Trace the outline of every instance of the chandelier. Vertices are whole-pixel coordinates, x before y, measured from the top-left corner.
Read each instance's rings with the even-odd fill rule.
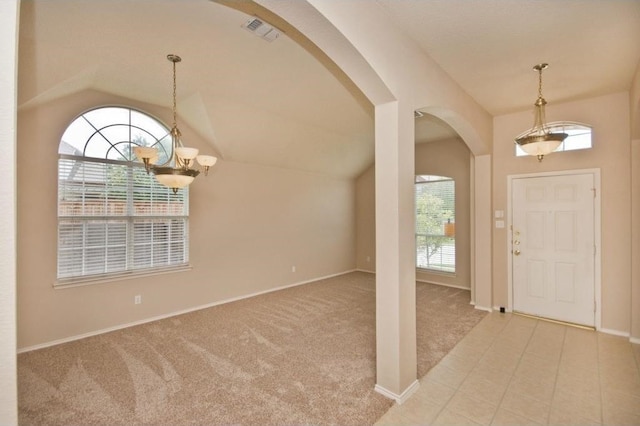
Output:
[[[198,149],[188,147],[184,147],[180,139],[181,133],[177,126],[176,99],[176,63],[182,61],[180,57],[170,53],[167,58],[173,65],[173,123],[170,132],[172,140],[172,150],[171,157],[168,163],[160,166],[155,165],[158,159],[158,153],[157,148],[151,147],[134,147],[135,156],[142,161],[148,174],[153,173],[160,184],[172,189],[174,194],[181,188],[188,186],[199,175],[200,170],[190,167],[196,165],[196,161],[204,170],[206,176],[210,167],[214,165],[217,161],[216,157],[208,155],[198,155]]]
[[[533,128],[514,140],[519,145],[521,149],[529,155],[535,155],[541,162],[544,156],[556,150],[568,135],[565,133],[552,133],[545,122],[545,106],[547,103],[542,94],[542,70],[548,68],[548,63],[544,63],[533,66],[533,69],[539,72],[539,76],[538,97],[534,105],[535,106],[534,115],[535,113]]]

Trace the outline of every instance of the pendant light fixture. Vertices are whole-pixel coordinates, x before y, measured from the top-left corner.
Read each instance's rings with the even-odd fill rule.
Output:
[[[174,194],[181,188],[188,186],[199,175],[200,171],[190,166],[196,166],[196,161],[204,170],[206,176],[210,167],[214,165],[217,161],[216,157],[208,155],[198,155],[198,149],[188,147],[184,147],[180,138],[181,134],[177,126],[176,97],[176,63],[182,61],[180,57],[170,53],[167,58],[173,65],[173,123],[170,131],[172,140],[172,152],[170,160],[167,164],[159,166],[155,165],[158,158],[158,153],[156,148],[150,147],[138,147],[134,148],[134,152],[137,158],[143,162],[147,173],[152,172],[159,183],[172,189]]]
[[[545,106],[547,103],[542,94],[542,71],[548,67],[548,63],[543,63],[534,66],[533,69],[539,73],[538,98],[534,104],[535,108],[534,113],[534,123],[532,129],[521,136],[515,139],[515,143],[519,145],[521,149],[529,155],[535,155],[541,162],[544,156],[556,150],[568,135],[565,133],[552,133],[545,122]]]

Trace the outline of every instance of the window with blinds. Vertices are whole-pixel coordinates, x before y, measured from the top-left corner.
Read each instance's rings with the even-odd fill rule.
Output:
[[[416,175],[415,190],[416,228],[416,264],[417,268],[449,273],[455,273],[455,181],[448,177],[429,175]]]
[[[64,134],[60,145],[58,165],[58,263],[57,268],[58,284],[62,285],[80,279],[109,277],[186,265],[188,261],[188,189],[180,189],[177,194],[158,183],[153,176],[147,174],[142,164],[133,160],[133,146],[157,146],[164,143],[170,131],[156,120],[137,111],[125,108],[106,107],[91,111],[81,116],[72,123]]]

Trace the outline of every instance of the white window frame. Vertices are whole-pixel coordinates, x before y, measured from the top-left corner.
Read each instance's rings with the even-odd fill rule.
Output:
[[[158,183],[152,174],[147,174],[142,164],[134,159],[133,146],[157,146],[163,148],[171,138],[169,128],[154,117],[129,107],[107,107],[91,109],[77,117],[68,127],[60,141],[58,161],[58,261],[56,287],[62,287],[109,281],[189,269],[188,188],[181,189],[176,193]],[[140,123],[146,123],[154,129],[148,133]],[[171,152],[165,152],[163,159],[169,160]],[[111,121],[110,111],[116,118]]]
[[[429,175],[418,175],[415,182],[416,228],[415,234],[416,244],[416,266],[418,270],[451,275],[455,275],[456,271],[456,250],[455,227],[455,181],[452,177]],[[452,210],[446,215],[439,219],[441,223],[438,228],[427,234],[419,232],[418,207],[418,189],[419,185],[427,185],[439,182],[450,182],[453,184],[452,193],[453,197],[452,202]],[[428,242],[430,241],[435,244],[443,244],[431,255],[428,254]],[[433,255],[439,254],[441,261],[439,266],[431,265],[430,260]],[[420,249],[424,246],[424,250]]]

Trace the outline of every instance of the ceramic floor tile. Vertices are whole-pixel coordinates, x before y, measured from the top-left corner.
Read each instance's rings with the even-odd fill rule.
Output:
[[[513,413],[507,410],[500,408],[496,413],[493,420],[491,424],[493,426],[536,426],[541,424],[515,413]]]
[[[415,425],[417,423],[403,416],[400,412],[396,410],[395,411],[393,407],[374,424],[377,426],[410,426]]]
[[[497,405],[490,404],[476,396],[463,393],[460,389],[452,398],[446,406],[446,409],[452,412],[463,416],[479,424],[485,425],[489,425],[497,409]]]
[[[632,345],[632,349],[633,351],[634,357],[636,360],[636,365],[640,366],[640,344],[636,344],[638,343]]]
[[[555,338],[564,339],[565,334],[568,327],[565,325],[553,322],[548,321],[540,320],[537,324],[534,334],[538,336],[543,336],[549,338]]]
[[[497,406],[501,400],[507,387],[508,382],[502,383],[498,383],[477,375],[475,376],[469,376],[460,386],[458,390],[460,392],[475,397],[488,403],[489,404]]]
[[[445,385],[454,388],[458,388],[468,374],[469,373],[453,370],[438,364],[431,369],[427,374],[425,378]]]
[[[467,377],[467,380],[473,380],[484,379],[506,387],[511,379],[512,375],[503,371],[500,367],[500,365],[494,365],[490,367],[487,367],[483,365],[477,365],[469,374]]]
[[[485,340],[480,340],[478,341],[474,338],[469,339],[465,338],[464,340],[459,343],[451,350],[450,354],[451,354],[464,359],[471,359],[476,361],[479,360],[486,350],[490,347],[491,343]]]
[[[554,362],[547,359],[531,353],[524,353],[514,374],[514,375],[532,379],[540,377],[551,380],[551,379],[555,379],[558,370],[559,362]]]
[[[550,404],[552,399],[555,388],[555,377],[545,378],[544,376],[534,377],[514,376],[509,385],[509,390],[518,394],[523,394],[545,403]]]
[[[569,327],[566,334],[561,357],[560,365],[577,366],[583,368],[596,370],[598,366],[598,341],[596,331],[577,329],[579,328]]]
[[[501,336],[487,351],[487,353],[492,354],[511,354],[519,356],[523,353],[529,342],[529,339],[503,339]]]
[[[443,405],[446,404],[456,391],[456,389],[454,388],[438,382],[424,378],[420,382],[420,387],[412,398],[420,398],[434,403]]]
[[[614,407],[605,407],[603,411],[603,424],[608,425],[640,425],[640,414],[635,412],[631,412]]]
[[[467,418],[460,414],[445,409],[435,420],[432,424],[434,426],[477,426],[480,424]]]
[[[562,342],[534,336],[530,341],[525,350],[526,353],[535,355],[553,362],[559,362],[562,351]]]
[[[509,388],[505,394],[501,403],[500,408],[513,412],[530,419],[535,422],[546,424],[549,413],[551,407],[549,403],[536,399],[528,395],[517,392],[510,388]]]
[[[604,390],[602,393],[603,409],[620,410],[636,415],[640,416],[640,397],[625,393],[616,391]]]
[[[560,366],[567,367],[577,367],[586,370],[594,371],[598,372],[598,357],[596,353],[595,355],[584,353],[568,354],[564,349],[560,361]]]
[[[474,368],[478,361],[477,357],[464,356],[466,357],[461,357],[450,353],[443,358],[438,364],[442,366],[454,370],[466,373],[470,372]]]
[[[523,326],[527,327],[534,328],[536,327],[539,321],[539,320],[532,318],[527,317],[518,315],[513,315],[510,324],[512,324],[515,326]]]
[[[417,398],[412,397],[398,408],[399,414],[404,418],[416,424],[430,424],[437,416],[443,408],[443,405]]]
[[[558,407],[554,407],[551,411],[549,418],[548,424],[551,425],[576,426],[581,426],[598,425],[603,424],[599,421],[585,418],[573,412],[567,412],[557,408]],[[610,423],[613,425],[618,423]]]
[[[561,365],[558,371],[556,383],[556,390],[561,391],[565,390],[569,392],[578,389],[582,392],[600,394],[600,380],[597,371],[584,369],[570,365]]]
[[[492,346],[484,355],[478,363],[476,367],[481,368],[495,369],[498,368],[507,374],[513,374],[517,367],[520,361],[521,355],[519,352],[502,351],[495,350]]]
[[[552,404],[552,408],[555,413],[561,413],[572,418],[584,418],[596,423],[602,421],[602,409],[601,396],[599,392],[593,392],[580,388],[561,390],[556,389],[554,393]]]
[[[640,397],[640,377],[636,374],[620,372],[614,373],[604,373],[601,369],[600,378],[601,387],[603,391],[615,391],[625,393],[639,397]]]
[[[485,317],[459,345],[421,380],[421,388],[402,406],[393,408],[375,424],[380,425],[528,425],[640,425],[640,345],[632,344],[625,338],[509,314],[493,313]]]

